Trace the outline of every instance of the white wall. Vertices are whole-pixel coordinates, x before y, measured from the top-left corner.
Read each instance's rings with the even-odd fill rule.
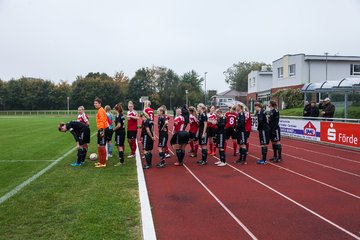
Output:
[[[248,93],[260,92],[268,90],[272,88],[272,75],[270,72],[252,71],[251,71],[248,76]]]

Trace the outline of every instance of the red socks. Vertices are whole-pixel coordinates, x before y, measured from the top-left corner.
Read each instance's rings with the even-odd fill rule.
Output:
[[[198,150],[199,146],[197,141],[195,142],[194,143],[194,154],[197,155]]]
[[[165,147],[165,153],[168,154],[169,154],[169,149],[167,144]]]
[[[99,163],[105,165],[106,163],[106,148],[104,147],[98,147],[98,151]]]
[[[190,141],[189,146],[190,144],[191,150],[193,153],[194,151],[194,145],[193,141]]]
[[[246,149],[248,153],[249,150],[249,143],[246,143]]]
[[[213,149],[213,143],[211,141],[209,144],[209,150],[210,150],[209,154],[211,154]]]

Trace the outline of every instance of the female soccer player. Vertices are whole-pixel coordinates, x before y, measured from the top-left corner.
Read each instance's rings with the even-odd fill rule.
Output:
[[[174,122],[172,134],[174,134],[180,131],[183,131],[184,129],[184,125],[185,123],[184,118],[181,114],[181,110],[182,109],[178,108],[176,110],[176,116],[174,118]]]
[[[128,110],[127,115],[128,123],[127,136],[129,145],[131,150],[131,154],[127,157],[129,158],[133,158],[135,157],[136,145],[137,131],[138,121],[139,117],[137,112],[134,109],[134,105],[132,101],[129,101],[128,104]]]
[[[260,103],[256,102],[254,105],[255,108],[258,125],[257,129],[259,134],[259,138],[261,147],[262,159],[258,160],[256,164],[266,164],[266,160],[267,152],[268,151],[267,146],[269,143],[269,131],[270,131],[266,116],[264,111]]]
[[[225,134],[226,118],[227,117],[223,116],[222,111],[219,109],[217,109],[215,113],[217,117],[216,139],[216,143],[218,150],[219,148],[220,161],[215,162],[216,165],[220,167],[224,166],[226,165],[226,161],[225,148],[224,150],[225,144]]]
[[[239,159],[234,163],[245,164],[246,164],[246,157],[247,153],[246,146],[247,141],[246,126],[245,106],[244,105],[240,105],[239,108],[239,112],[238,112],[236,129],[237,139],[237,144],[241,145],[240,146],[240,151],[239,149],[240,154]]]
[[[148,100],[147,99],[144,103],[144,108],[143,112],[148,114],[148,115],[153,122],[154,120],[154,109],[151,108],[151,102]]]
[[[160,163],[156,164],[158,165],[156,166],[160,168],[165,167],[165,146],[167,145],[168,137],[168,121],[165,115],[165,111],[162,107],[157,110],[158,114],[158,122],[159,140],[158,147],[160,159]]]
[[[77,121],[81,122],[88,126],[89,126],[89,118],[87,114],[85,112],[85,108],[83,106],[79,106],[78,109],[78,114]]]
[[[176,133],[175,133],[172,138],[170,142],[174,149],[175,149],[178,160],[178,162],[175,162],[174,165],[177,166],[183,166],[183,162],[185,154],[185,148],[188,143],[190,135],[188,132],[184,131],[180,131]]]
[[[198,117],[199,126],[197,134],[197,137],[199,141],[199,144],[201,148],[202,152],[202,159],[196,162],[200,165],[206,165],[207,163],[207,154],[208,156],[207,147],[207,126],[208,122],[206,111],[206,107],[204,104],[200,103],[199,105],[198,103],[197,109],[199,114]]]
[[[148,169],[152,167],[152,154],[153,144],[155,140],[155,138],[153,132],[154,124],[150,117],[147,113],[141,113],[140,116],[144,122],[142,129],[141,135],[143,140],[143,145],[142,143],[144,153],[145,155],[146,163],[143,168]]]
[[[96,116],[96,121],[98,132],[97,137],[99,162],[95,164],[95,167],[99,168],[103,168],[106,167],[106,132],[108,131],[109,125],[107,116],[105,111],[101,106],[102,102],[100,98],[95,98],[94,102],[94,106],[98,111],[97,115]]]
[[[170,117],[167,113],[167,109],[165,105],[161,105],[161,108],[163,108],[165,112],[165,113],[164,115],[168,122],[170,121]],[[164,149],[165,149],[165,156],[166,158],[170,158],[171,156],[169,150],[168,145],[167,143]]]
[[[115,134],[115,142],[118,149],[118,151],[119,163],[118,163],[113,166],[119,166],[123,164],[124,164],[124,151],[125,131],[125,118],[123,114],[123,109],[121,103],[117,103],[114,108],[117,112],[117,114],[115,120],[115,126],[113,130],[114,130]]]
[[[277,103],[274,101],[270,101],[269,105],[270,111],[269,121],[270,133],[270,141],[271,139],[274,155],[270,160],[274,162],[281,162],[282,160],[282,155],[281,157],[282,150],[282,146],[280,142],[280,137],[281,139],[280,133],[279,120],[280,116],[279,112],[277,108]]]
[[[105,108],[106,114],[108,119],[109,127],[106,134],[107,150],[107,157],[112,157],[113,147],[111,140],[112,140],[113,132],[113,116],[111,112],[111,107],[108,105],[106,105]]]
[[[190,108],[189,106],[189,114],[190,112],[189,121],[190,127],[189,132],[190,138],[191,156],[192,157],[197,157],[198,147],[198,140],[196,134],[197,136],[198,126],[199,126],[198,124],[197,113],[195,108],[191,106]]]
[[[236,120],[237,115],[236,110],[236,106],[233,106],[229,111],[225,113],[226,121],[226,128],[225,126],[226,132],[226,138],[225,149],[226,151],[227,141],[231,138],[232,138],[233,144],[233,155],[236,156],[237,150],[237,138],[235,130]]]
[[[91,142],[90,141],[90,130],[88,126],[87,126],[83,123],[76,121],[71,121],[67,123],[66,124],[62,122],[58,125],[58,130],[61,132],[65,132],[70,131],[70,132],[74,137],[74,138],[77,143],[77,147],[78,151],[77,156],[77,162],[71,164],[71,166],[79,166],[84,163],[86,156],[87,150],[88,149],[84,146]]]
[[[216,139],[217,117],[215,114],[215,106],[211,106],[209,112],[207,116],[208,118],[208,126],[207,130],[209,142],[209,155],[215,155],[216,153]]]

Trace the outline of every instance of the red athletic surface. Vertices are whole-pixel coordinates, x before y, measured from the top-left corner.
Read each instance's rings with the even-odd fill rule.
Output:
[[[189,168],[174,166],[176,155],[167,160],[167,167],[159,169],[154,166],[159,160],[156,141],[153,152],[153,168],[144,171],[153,215],[156,232],[158,239],[251,239],[250,236],[188,171],[192,171],[196,176],[233,214],[257,239],[333,239],[360,239],[360,152],[312,143],[283,138],[281,142],[283,146],[283,162],[279,164],[256,165],[256,160],[261,156],[257,132],[252,132],[250,138],[250,150],[247,160],[248,164],[242,166],[232,163],[238,158],[233,156],[233,149],[228,148],[226,158],[227,162],[240,171],[237,171],[230,166],[218,167],[213,164],[217,159],[208,155],[208,166],[197,166],[196,161],[200,159],[200,151],[197,158],[191,158],[188,153],[189,145],[186,150],[185,164]],[[252,177],[312,211],[311,213],[256,181]],[[336,227],[312,213],[320,215],[339,227]],[[272,156],[271,144],[269,144],[268,160]],[[350,235],[338,228],[342,228],[355,236]],[[155,133],[157,136],[157,129],[155,125]]]

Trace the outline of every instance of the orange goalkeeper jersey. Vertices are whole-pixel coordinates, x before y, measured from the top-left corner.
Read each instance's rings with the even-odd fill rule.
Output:
[[[96,116],[96,122],[98,130],[103,129],[105,129],[109,127],[108,119],[105,111],[101,106],[101,109],[100,107]]]

